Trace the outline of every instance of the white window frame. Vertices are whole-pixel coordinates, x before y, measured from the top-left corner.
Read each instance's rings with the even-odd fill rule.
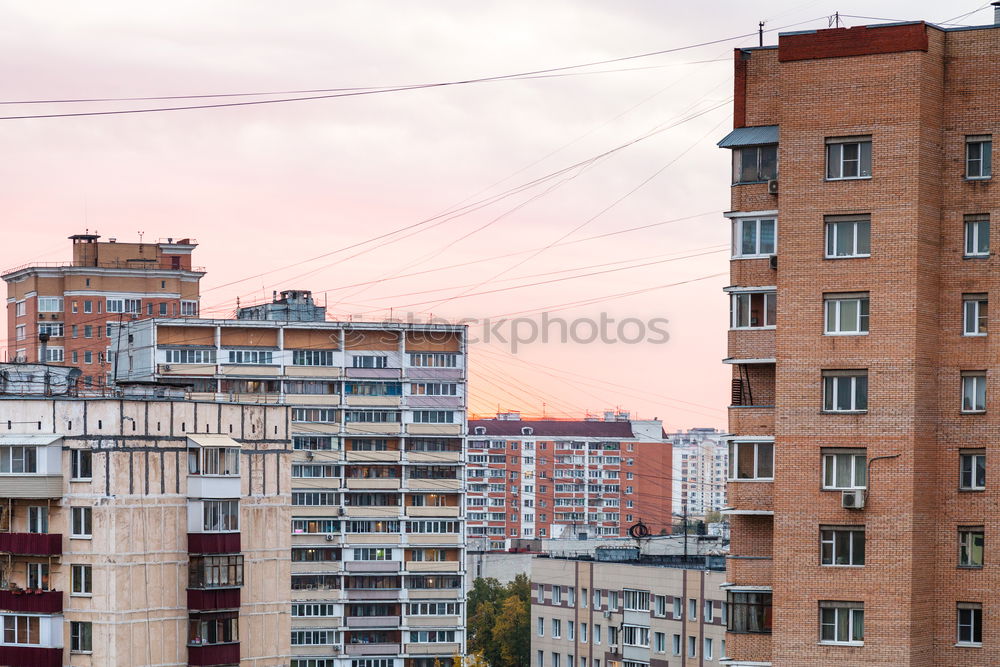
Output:
[[[985,371],[971,371],[961,373],[961,412],[968,414],[980,414],[986,412],[987,400],[987,377]]]
[[[962,295],[963,330],[962,335],[968,337],[979,337],[988,335],[989,302],[987,293],[968,293]]]
[[[45,313],[64,312],[64,301],[63,297],[39,296],[37,298],[37,308],[39,313]]]
[[[983,569],[985,560],[985,531],[983,526],[963,526],[958,528],[958,567],[965,569]],[[978,563],[975,556],[978,555]]]
[[[824,221],[824,258],[831,259],[867,258],[871,256],[871,215],[848,215],[846,216],[825,216]],[[837,254],[836,251],[842,230],[845,225],[850,229],[851,239],[851,252],[846,254]],[[859,231],[867,227],[868,252],[859,252],[859,240],[863,236]]]
[[[770,180],[774,180],[778,178],[779,169],[778,162],[778,144],[774,143],[770,144],[762,144],[734,147],[732,158],[732,185],[737,185],[759,183],[764,183]],[[742,180],[743,170],[743,155],[744,151],[753,151],[755,158],[757,179],[753,180]],[[774,148],[774,173],[770,174],[762,173],[762,153],[761,149],[769,149]]]
[[[992,135],[970,135],[965,137],[965,180],[989,180],[992,176]]]
[[[964,216],[963,222],[964,226],[964,257],[969,258],[990,257],[990,214],[969,214]],[[985,235],[985,245],[983,242]]]
[[[736,482],[747,481],[773,481],[774,463],[774,440],[730,440],[728,444],[729,456],[729,466],[727,480]],[[739,467],[741,449],[748,449],[752,450],[753,467],[752,476],[744,476],[740,474]],[[675,618],[680,616],[678,602],[675,598],[674,609]],[[768,461],[770,465],[770,474],[767,474],[767,465]]]
[[[71,527],[70,539],[92,539],[93,513],[91,507],[75,506],[70,507]]]
[[[865,545],[866,535],[864,526],[853,526],[825,525],[820,527],[820,565],[824,567],[863,567],[865,563]],[[846,544],[842,543],[845,538],[841,534],[847,533]],[[856,542],[860,533],[860,549]]]
[[[867,370],[823,370],[822,375],[822,392],[823,396],[822,413],[864,413],[868,411],[869,395],[868,375]],[[837,403],[837,396],[842,389],[840,385],[846,382],[848,385],[850,408],[838,408]],[[864,379],[864,392],[859,391],[859,386]],[[864,406],[859,402],[863,394],[864,398]]]
[[[830,137],[825,140],[826,147],[825,154],[826,159],[825,172],[827,181],[858,180],[872,179],[872,138],[869,134],[849,137]],[[853,146],[857,154],[853,157],[844,157],[848,146]],[[854,163],[856,173],[852,175],[844,175],[851,163]]]
[[[771,321],[776,315],[776,292],[774,288],[759,290],[743,290],[730,292],[730,328],[734,330],[755,329],[775,329],[775,322]],[[761,310],[762,324],[753,324],[751,318],[753,298],[763,296]]]
[[[198,317],[199,313],[199,302],[194,300],[181,300],[180,305],[181,316],[192,317]]]
[[[93,461],[92,450],[81,448],[81,449],[71,449],[71,481],[90,481],[93,477]],[[89,474],[84,474],[84,463],[85,459],[89,470]]]
[[[71,597],[92,597],[93,593],[93,569],[91,564],[71,564],[71,586],[70,593]]]
[[[732,218],[731,259],[756,259],[769,257],[777,253],[778,223],[776,215],[760,215],[751,217],[741,216]],[[748,227],[752,227],[753,247],[753,252],[744,252],[744,236]],[[762,241],[762,229],[766,223],[770,223],[772,241],[768,250]]]
[[[862,489],[867,488],[867,451],[862,449],[831,449],[822,449],[822,489],[829,490]],[[840,457],[851,457],[847,469],[850,480],[838,480],[838,472],[842,468],[837,464]],[[842,485],[846,481],[851,482],[847,485]],[[858,480],[859,476],[865,479]]]
[[[46,353],[43,362],[65,362],[65,357],[64,348],[60,346],[47,346],[45,349]]]
[[[977,647],[982,646],[982,616],[983,612],[981,603],[958,602],[956,608],[956,646],[972,646]],[[975,631],[978,619],[979,641],[976,641],[975,635]],[[968,617],[963,623],[963,612],[968,612]],[[963,638],[963,628],[967,628],[967,634]]]
[[[986,452],[983,448],[982,450],[960,450],[959,455],[959,489],[967,491],[980,491],[985,490],[986,482]],[[982,482],[979,481],[979,471],[982,471]]]
[[[820,601],[819,605],[820,635],[819,644],[860,646],[864,644],[864,603],[857,602]],[[826,638],[823,633],[828,628],[832,629],[833,638]],[[857,625],[860,625],[860,638],[856,633]],[[846,630],[846,638],[842,638],[841,630]],[[860,623],[857,621],[860,614]],[[829,616],[827,612],[833,612]]]
[[[868,335],[870,330],[870,298],[869,293],[846,293],[844,294],[824,294],[824,335],[833,336],[847,336]],[[855,329],[845,328],[844,319],[845,308],[850,304],[854,306],[855,312]]]

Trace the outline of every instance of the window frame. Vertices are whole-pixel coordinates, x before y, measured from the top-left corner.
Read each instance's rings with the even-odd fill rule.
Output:
[[[93,652],[93,627],[92,622],[86,621],[70,621],[70,654],[89,654]]]
[[[819,537],[820,549],[820,565],[824,567],[863,567],[865,563],[866,537],[865,526],[821,525]],[[840,533],[847,533],[846,544],[841,543],[842,538],[838,539]],[[846,546],[847,552],[846,557],[840,553],[839,547]],[[858,535],[860,535],[860,560],[858,556]],[[843,557],[845,562],[839,562]]]
[[[772,482],[774,478],[774,440],[754,440],[732,439],[727,442],[729,455],[728,462],[727,481],[763,481]],[[752,475],[748,477],[740,475],[741,463],[745,463],[739,454],[742,447],[748,447],[752,449],[753,468]],[[768,457],[770,461],[770,475],[761,475],[762,469],[762,464]],[[765,450],[770,449],[769,457]],[[763,472],[767,472],[765,464]]]
[[[853,601],[821,601],[819,603],[819,643],[826,645],[864,646],[864,603]],[[832,626],[834,637],[829,639],[824,636],[826,628]],[[840,629],[847,630],[847,639],[839,639]],[[833,618],[832,622],[827,621],[825,612],[833,612]],[[857,617],[860,613],[860,639],[856,634],[858,622]],[[841,625],[841,617],[845,613],[847,617],[842,628]]]
[[[828,293],[823,295],[824,307],[824,327],[823,334],[827,336],[861,336],[870,334],[870,292],[858,292],[856,293]],[[857,303],[855,316],[856,328],[852,330],[843,328],[843,316],[845,303]],[[831,315],[834,322],[834,328],[831,328]]]
[[[868,412],[869,400],[869,375],[867,369],[845,369],[841,370],[826,369],[822,370],[822,412],[829,414],[863,414]],[[839,386],[845,379],[850,381],[850,407],[846,409],[837,408],[837,400],[840,390]],[[864,387],[863,392],[859,391],[860,380],[864,380]],[[864,403],[863,407],[859,407],[862,393],[863,393]]]
[[[959,450],[959,491],[984,491],[986,487],[986,449],[981,449]],[[968,460],[969,466],[965,465]],[[978,464],[981,458],[981,465]],[[981,484],[979,482],[981,476]]]
[[[753,259],[766,258],[777,254],[778,220],[776,215],[741,216],[732,218],[731,259]],[[754,252],[744,252],[744,243],[747,232],[747,225],[752,225],[753,229],[752,235],[753,239]],[[770,251],[764,251],[763,232],[764,223],[770,223],[771,232]]]
[[[864,135],[837,137],[826,137],[825,142],[825,181],[862,180],[871,180],[873,173],[873,146],[872,135]],[[845,165],[852,162],[856,162],[856,175],[844,176]],[[856,158],[846,158],[844,154],[846,146],[856,146],[857,154]],[[833,168],[836,163],[836,174]],[[867,165],[867,173],[864,172]]]
[[[90,564],[71,564],[70,570],[71,576],[70,597],[93,597],[93,566]]]
[[[70,506],[70,539],[93,539],[93,508],[84,506]]]
[[[730,330],[749,330],[772,329],[776,328],[776,289],[763,289],[761,290],[743,290],[730,292]],[[759,306],[763,324],[752,324],[753,302],[755,297],[763,297],[763,303]],[[745,319],[748,324],[740,324]],[[746,318],[741,317],[745,312]],[[745,300],[745,304],[740,303]]]
[[[988,335],[989,301],[987,293],[962,293],[962,337],[984,337]]]
[[[837,448],[822,448],[821,453],[821,485],[823,490],[839,491],[844,490],[867,490],[867,450],[863,449]],[[836,465],[836,459],[843,456],[853,458],[848,467],[852,485],[848,486],[836,486],[840,466]],[[858,456],[862,459],[863,484],[858,486]],[[828,484],[829,480],[833,484]]]
[[[981,603],[963,602],[956,602],[956,646],[982,647],[982,619],[983,611]],[[963,639],[963,626],[968,628],[969,634],[969,639]],[[963,612],[970,612],[967,621],[963,624]]]
[[[989,258],[990,254],[990,214],[966,214],[963,218],[963,258]],[[982,242],[983,231],[985,231],[985,251]]]
[[[778,153],[779,143],[766,143],[734,147],[732,157],[732,185],[756,184],[778,179],[779,172]],[[741,180],[744,174],[743,151],[750,151],[754,151],[756,164],[755,171],[756,178],[752,180]],[[773,174],[768,174],[764,168],[764,155],[762,149],[768,149],[773,147]]]
[[[983,569],[985,561],[985,531],[983,526],[958,526],[958,569]]]
[[[824,258],[834,260],[871,257],[871,214],[860,214],[858,215],[832,215],[824,216]],[[852,252],[848,254],[836,254],[841,229],[840,225],[851,225],[852,233]],[[867,228],[867,252],[859,252],[861,234],[859,230],[865,227]]]
[[[992,134],[986,135],[965,135],[965,143],[964,178],[968,181],[977,181],[990,180],[992,176]],[[973,175],[972,165],[974,161],[978,162],[978,175]],[[978,156],[973,157],[973,147],[978,147]]]
[[[960,385],[961,389],[960,398],[960,412],[963,414],[984,414],[987,410],[987,371],[962,371],[960,378]],[[971,407],[967,407],[966,398],[972,398]],[[970,384],[972,387],[972,393],[968,391]],[[982,399],[981,408],[979,401],[980,397]]]

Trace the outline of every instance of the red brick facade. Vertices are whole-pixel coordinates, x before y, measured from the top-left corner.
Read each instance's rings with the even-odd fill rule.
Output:
[[[965,215],[1000,216],[1000,197],[992,178],[966,179],[966,142],[968,136],[1000,135],[1000,28],[946,31],[922,23],[780,36],[778,49],[749,49],[737,55],[736,96],[743,99],[746,127],[779,125],[780,194],[769,194],[765,184],[734,185],[731,205],[736,215],[777,210],[777,270],[761,258],[733,259],[732,284],[741,287],[777,286],[777,321],[770,355],[763,331],[731,331],[729,358],[755,361],[734,367],[734,379],[750,378],[755,400],[730,410],[730,431],[736,441],[764,442],[773,435],[773,480],[736,480],[730,484],[732,544],[728,581],[737,590],[773,590],[773,633],[728,633],[729,664],[766,663],[783,666],[936,665],[994,665],[1000,646],[1000,606],[992,593],[1000,585],[998,499],[995,434],[1000,426],[1000,391],[996,386],[996,334],[963,337],[963,294],[1000,295],[995,255],[965,257]],[[843,509],[841,491],[823,488],[823,453],[862,451],[868,471],[864,510]],[[867,371],[867,408],[842,414],[824,411],[823,372],[845,369]],[[863,335],[826,335],[824,295],[867,294],[870,305],[869,331]],[[871,137],[871,176],[834,180],[826,170],[827,141],[844,137]],[[870,216],[870,255],[826,259],[828,216]],[[865,553],[863,565],[822,565],[820,530],[838,527],[863,527]],[[863,608],[863,638],[849,632],[848,641],[824,640],[820,607],[834,603]],[[986,490],[959,489],[960,450],[986,450]],[[961,413],[961,372],[986,371],[986,412]],[[982,567],[959,567],[959,527],[983,527],[985,549]],[[960,641],[959,603],[981,604],[982,641]]]

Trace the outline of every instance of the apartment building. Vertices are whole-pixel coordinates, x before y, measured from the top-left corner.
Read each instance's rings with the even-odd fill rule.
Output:
[[[290,525],[290,457],[287,408],[280,406],[210,403],[144,396],[109,399],[77,397],[75,390],[79,369],[41,364],[0,364],[0,624],[0,664],[10,667],[185,666],[287,665],[290,648],[289,591],[272,582],[288,580],[290,535],[278,527]]]
[[[278,320],[244,318],[233,320],[147,320],[124,323],[115,358],[118,377],[185,386],[192,400],[253,402],[291,407],[291,522],[283,526],[291,543],[291,573],[280,584],[290,602],[292,667],[449,667],[465,651],[464,622],[465,534],[463,510],[463,445],[466,423],[466,334],[463,326]]]
[[[919,22],[780,34],[776,47],[740,49],[735,52],[735,129],[719,144],[733,151],[731,287],[727,289],[732,306],[728,361],[733,366],[729,498],[732,539],[727,578],[729,618],[728,649],[732,665],[829,666],[884,665],[995,665],[1000,645],[998,622],[995,507],[1000,489],[991,474],[1000,409],[989,302],[1000,289],[990,220],[1000,214],[1000,194],[992,184],[993,138],[1000,130],[997,86],[1000,80],[1000,15],[996,25],[950,29]]]
[[[723,441],[724,433],[714,428],[692,428],[688,430],[665,435],[672,445],[674,471],[678,478],[674,485],[672,507],[675,514],[685,514],[697,518],[724,509],[726,502],[726,484],[728,465],[728,447]]]
[[[501,413],[494,419],[469,420],[467,484],[467,523],[469,539],[476,539],[478,550],[501,550],[510,548],[512,538],[627,536],[629,526],[642,520],[654,534],[670,531],[671,448],[664,437],[660,421],[631,421],[628,412],[607,412],[603,420],[522,420],[517,412]]]
[[[190,239],[166,239],[150,243],[119,243],[114,237],[104,242],[97,233],[71,235],[73,260],[67,263],[34,263],[8,270],[1,276],[7,284],[7,359],[75,366],[82,370],[81,388],[97,388],[110,385],[110,323],[153,317],[197,317],[199,309],[199,282],[205,271],[192,265],[192,255],[198,244]],[[48,340],[44,347],[39,335]]]
[[[720,586],[725,582],[723,557],[639,556],[639,548],[600,547],[585,558],[536,557],[532,562],[531,667],[700,667],[720,663],[726,654],[726,603]]]

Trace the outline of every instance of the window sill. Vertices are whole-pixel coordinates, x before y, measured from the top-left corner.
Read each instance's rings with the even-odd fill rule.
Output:
[[[768,259],[776,255],[774,253],[767,253],[765,254],[758,254],[736,255],[731,255],[730,260],[740,260],[763,259]]]
[[[773,477],[771,478],[727,478],[727,483],[755,482],[762,483],[773,483],[774,479]]]
[[[981,493],[986,491],[985,487],[959,487],[958,490],[959,493]]]
[[[977,182],[988,181],[992,180],[992,175],[988,176],[973,177],[965,176],[964,179],[967,182],[973,182],[973,181]]]
[[[69,539],[74,540],[92,540],[94,536],[90,535],[70,535]]]
[[[79,598],[90,598],[94,597],[92,593],[70,593],[70,597]]]
[[[963,332],[962,337],[973,338],[978,338],[987,337],[988,333],[964,333]]]
[[[969,260],[982,260],[989,259],[992,255],[989,253],[985,253],[981,254],[964,254],[962,259]]]
[[[743,331],[766,330],[776,330],[776,325],[767,325],[765,326],[759,326],[737,327],[730,327],[730,331]]]
[[[69,481],[72,483],[85,483],[92,482],[94,478],[90,477],[92,478],[71,478]]]
[[[865,491],[868,489],[865,487],[821,487],[821,491],[830,492],[853,491]]]
[[[836,337],[855,336],[868,336],[870,332],[835,332],[825,331],[824,334],[826,336]]]
[[[858,565],[854,564],[822,564],[821,562],[821,567],[826,568],[844,568],[857,569],[865,567],[863,564]]]
[[[985,414],[987,410],[983,409],[985,410],[962,410],[961,409],[960,414],[964,415],[968,415]]]
[[[845,177],[826,177],[824,180],[827,182],[854,181],[867,180],[872,180],[872,175],[865,175],[867,176]]]
[[[842,646],[859,647],[864,646],[864,642],[859,642],[855,641],[847,642],[823,641],[819,641],[817,645],[828,646]]]
[[[983,570],[985,566],[981,565],[962,565],[960,564],[955,567],[960,570]]]
[[[823,259],[831,260],[854,259],[866,258],[870,258],[872,254],[867,254],[847,255],[839,256],[835,255],[833,256],[829,255],[825,255]]]
[[[967,648],[982,648],[983,644],[980,642],[957,642],[952,646],[956,647]]]
[[[94,652],[91,650],[72,650],[69,652],[73,655],[90,655]]]
[[[821,410],[821,414],[836,415],[853,415],[866,414],[869,412],[866,410]]]

